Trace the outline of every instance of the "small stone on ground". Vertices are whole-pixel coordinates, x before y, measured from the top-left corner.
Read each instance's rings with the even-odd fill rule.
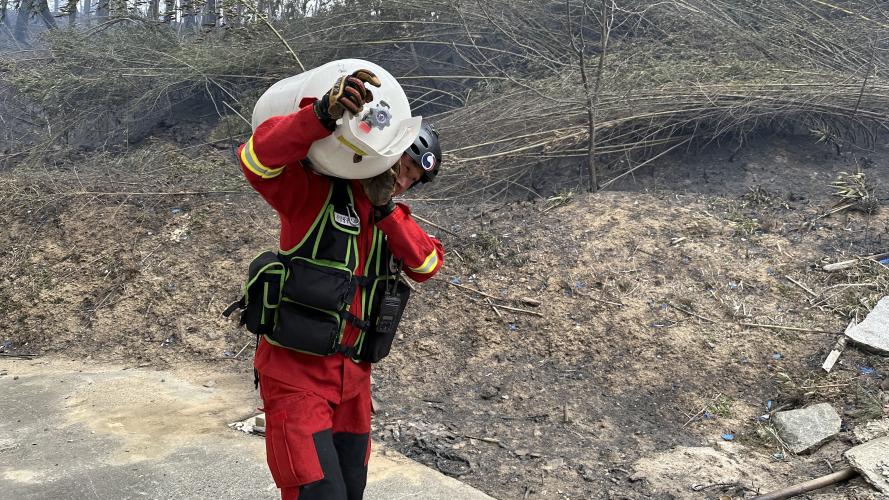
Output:
[[[820,403],[802,409],[778,412],[773,416],[773,421],[781,438],[795,454],[801,454],[813,451],[838,434],[841,427],[841,418],[829,403]]]
[[[864,443],[880,437],[889,436],[889,418],[884,418],[881,420],[876,420],[868,422],[853,429],[853,433],[856,439],[860,443]]]
[[[884,494],[889,495],[889,436],[872,440],[852,448],[845,452],[844,456],[853,468],[857,470],[868,482]]]
[[[882,298],[874,308],[862,322],[848,329],[846,332],[847,337],[853,341],[867,348],[878,352],[882,354],[889,354],[889,295]]]

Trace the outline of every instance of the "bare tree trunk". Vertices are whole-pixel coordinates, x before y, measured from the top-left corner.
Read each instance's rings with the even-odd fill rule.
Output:
[[[57,25],[54,17],[50,11],[48,4],[48,0],[32,0],[37,3],[34,4],[39,12],[44,23],[49,29],[56,29]]]
[[[0,0],[0,25],[4,24],[2,23],[7,23],[7,12],[8,0]]]
[[[175,0],[164,0],[165,11],[164,12],[164,18],[163,22],[171,24],[176,20],[176,5]]]
[[[590,168],[592,191],[598,191],[599,187],[597,172],[597,167],[594,152],[596,145],[596,128],[598,116],[598,109],[600,101],[600,92],[605,60],[607,53],[612,26],[615,7],[614,0],[601,0],[601,6],[599,22],[600,26],[600,51],[592,100],[592,114],[590,117]]]
[[[243,12],[244,10],[242,2],[239,1],[234,4],[234,6],[229,8],[232,10],[232,15],[231,24],[234,26],[243,26]]]
[[[599,22],[600,34],[600,51],[596,74],[596,78],[592,89],[586,65],[585,52],[586,47],[583,22],[588,8],[588,0],[583,1],[583,11],[579,25],[579,32],[580,44],[578,45],[572,27],[570,2],[566,0],[566,10],[568,25],[568,32],[572,48],[578,57],[578,62],[585,100],[588,122],[588,135],[587,164],[591,182],[589,190],[594,192],[599,190],[598,169],[596,162],[596,130],[600,91],[605,58],[612,25],[614,9],[614,0],[600,0]]]
[[[212,28],[216,26],[217,20],[217,11],[216,0],[207,0],[203,8],[203,13],[201,23],[203,27],[208,28]]]
[[[188,30],[195,26],[195,15],[193,1],[195,0],[182,0],[180,3],[182,11],[183,20],[184,24],[184,28]]]
[[[83,0],[83,6],[81,12],[83,19],[83,23],[87,26],[89,26],[91,17],[92,9],[92,0]]]
[[[77,22],[77,0],[68,0],[67,7],[66,5],[65,10],[68,16],[68,23],[69,27],[75,27]]]
[[[109,17],[110,6],[109,5],[110,0],[98,0],[95,16],[97,20],[101,22]]]
[[[147,14],[149,19],[153,21],[158,21],[159,13],[159,0],[150,0],[149,5],[148,12]]]
[[[28,35],[28,27],[30,20],[32,9],[32,0],[21,0],[17,13],[16,22],[14,29],[14,36],[17,41],[25,43]]]

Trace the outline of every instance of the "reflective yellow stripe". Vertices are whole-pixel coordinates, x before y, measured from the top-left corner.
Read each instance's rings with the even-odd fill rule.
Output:
[[[426,274],[430,273],[435,269],[438,264],[438,258],[437,253],[434,249],[425,260],[422,265],[416,268],[409,268],[414,272],[421,274]]]
[[[355,145],[343,137],[338,135],[337,139],[343,144],[348,147],[352,150],[357,154],[361,156],[367,156],[367,153],[360,149]]]
[[[241,152],[241,159],[248,169],[260,177],[265,179],[274,177],[278,175],[282,172],[284,167],[274,168],[269,168],[263,165],[258,159],[255,154],[253,146],[253,138],[251,137]]]

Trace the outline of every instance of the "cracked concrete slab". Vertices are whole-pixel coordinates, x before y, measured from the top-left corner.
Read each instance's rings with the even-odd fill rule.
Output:
[[[883,494],[889,495],[889,437],[882,437],[854,447],[845,452],[844,456],[850,464],[854,468],[864,477],[866,481],[875,487]]]
[[[213,373],[215,383],[207,387],[205,370],[166,372],[110,366],[82,366],[65,360],[44,360],[36,361],[0,360],[0,370],[8,373],[0,378],[0,391],[4,398],[0,414],[0,497],[21,500],[42,500],[46,498],[88,498],[267,499],[281,498],[265,463],[265,445],[261,437],[243,434],[226,425],[254,413],[259,403],[249,374]],[[366,499],[419,498],[458,500],[480,500],[492,498],[475,489],[391,451],[375,446],[368,479]],[[203,373],[203,379],[194,379],[194,372]]]
[[[795,454],[807,453],[813,451],[838,434],[841,428],[841,420],[839,415],[829,403],[820,403],[801,409],[778,412],[774,415],[772,420],[781,438]]]
[[[889,295],[882,298],[862,322],[849,328],[846,332],[846,336],[853,341],[867,349],[883,354],[889,354]]]

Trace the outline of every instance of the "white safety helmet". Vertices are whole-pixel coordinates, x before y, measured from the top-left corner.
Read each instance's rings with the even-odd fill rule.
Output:
[[[347,179],[362,179],[376,176],[394,165],[419,135],[422,122],[422,117],[412,117],[407,97],[395,78],[386,70],[374,63],[358,59],[345,59],[331,62],[300,74],[277,82],[262,95],[255,106],[252,118],[253,129],[270,117],[289,114],[308,104],[309,100],[319,98],[327,92],[340,76],[351,74],[360,69],[368,69],[379,77],[381,84],[379,88],[371,87],[374,98],[357,116],[348,111],[337,122],[337,127],[331,135],[313,143],[308,153],[311,167],[320,173]]]

